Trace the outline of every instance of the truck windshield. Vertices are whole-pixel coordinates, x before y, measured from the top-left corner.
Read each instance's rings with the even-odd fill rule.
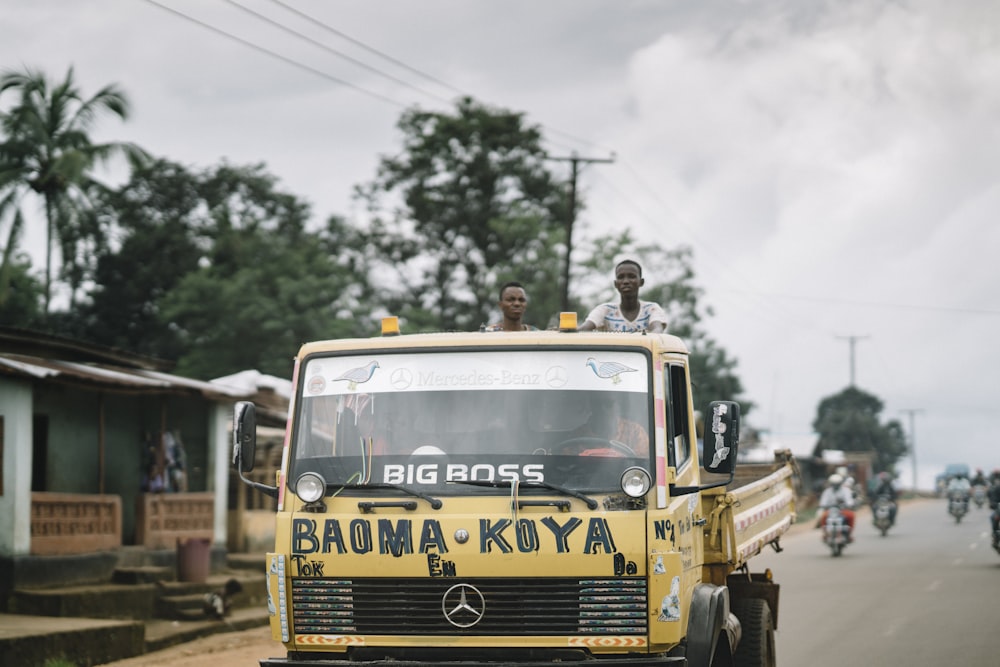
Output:
[[[297,412],[290,475],[293,480],[306,471],[319,472],[330,485],[391,484],[410,486],[432,493],[510,493],[508,486],[454,484],[469,481],[514,481],[544,483],[580,491],[616,490],[623,470],[636,464],[650,469],[651,436],[649,360],[643,353],[632,351],[512,350],[468,353],[430,349],[422,353],[313,357],[304,362]]]

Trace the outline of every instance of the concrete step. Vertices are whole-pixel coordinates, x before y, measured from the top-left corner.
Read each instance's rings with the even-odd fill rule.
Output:
[[[199,590],[195,592],[177,592],[161,595],[156,602],[155,618],[182,620],[203,620],[211,615],[205,613],[204,603],[206,594],[211,591],[221,593],[229,580],[235,580],[241,585],[238,593],[227,595],[230,611],[245,608],[266,606],[266,593],[263,574],[254,576],[232,577],[219,585],[209,590]]]
[[[262,606],[235,610],[223,620],[203,619],[195,621],[157,619],[144,622],[86,618],[58,618],[11,614],[0,614],[0,665],[15,667],[46,667],[58,661],[75,665],[99,665],[135,657],[215,634],[245,630],[268,625],[269,618],[266,608]]]
[[[154,614],[154,602],[159,593],[156,584],[98,584],[44,589],[14,590],[10,597],[8,610],[14,613],[37,616],[143,620],[152,618]]]
[[[186,621],[157,619],[145,624],[145,652],[157,651],[213,634],[250,629],[267,625],[269,621],[269,615],[265,605],[235,609],[222,620],[204,618]],[[277,641],[276,647],[281,648]]]
[[[175,573],[173,568],[167,567],[151,566],[147,566],[120,567],[116,568],[112,575],[112,583],[119,584],[135,584],[154,583],[160,581],[169,581],[175,578]]]
[[[147,620],[159,617],[176,620],[180,615],[176,611],[179,607],[172,603],[163,604],[160,600],[188,596],[200,600],[204,594],[223,588],[229,579],[234,578],[240,582],[243,591],[233,598],[233,606],[266,606],[266,575],[262,573],[240,570],[209,575],[205,582],[156,581],[148,584],[101,584],[43,589],[16,590],[11,595],[8,610],[14,613],[39,616]]]
[[[0,666],[41,667],[62,660],[67,664],[82,665],[94,665],[117,661],[143,654],[148,651],[144,635],[145,631],[143,622],[85,618],[58,618],[13,614],[0,614]]]

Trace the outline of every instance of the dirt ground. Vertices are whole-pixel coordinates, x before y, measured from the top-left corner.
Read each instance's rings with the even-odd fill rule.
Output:
[[[271,638],[269,626],[249,630],[217,634],[148,654],[110,663],[106,663],[104,667],[257,667],[260,659],[271,657],[284,657],[285,647]]]

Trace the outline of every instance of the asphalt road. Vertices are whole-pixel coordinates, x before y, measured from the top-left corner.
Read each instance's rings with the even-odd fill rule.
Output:
[[[811,667],[887,665],[912,667],[950,665],[1000,665],[1000,634],[996,620],[1000,605],[1000,556],[990,546],[988,508],[972,508],[959,525],[947,513],[945,499],[909,501],[901,506],[896,524],[884,538],[872,527],[870,513],[864,509],[858,515],[855,541],[836,559],[821,541],[820,531],[799,526],[783,539],[783,553],[768,552],[753,560],[753,570],[769,567],[781,587],[776,645],[778,664],[786,666],[807,665]]]
[[[770,568],[781,587],[777,641],[778,664],[784,667],[900,666],[915,667],[949,665],[990,666],[1000,664],[1000,633],[995,624],[1000,605],[1000,555],[991,549],[988,534],[988,509],[972,509],[959,525],[946,512],[945,500],[921,500],[902,504],[896,525],[884,539],[872,528],[868,511],[859,512],[855,541],[836,559],[820,541],[819,531],[800,524],[782,539],[783,553],[768,551],[753,560],[754,571]],[[241,632],[217,635],[148,655],[115,663],[112,667],[252,667],[263,657],[283,655],[283,646],[271,640],[268,627]]]

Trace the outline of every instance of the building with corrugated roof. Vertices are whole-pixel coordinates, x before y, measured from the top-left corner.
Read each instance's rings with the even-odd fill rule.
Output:
[[[265,423],[283,426],[287,405],[280,386],[269,387],[263,378],[206,382],[169,374],[170,365],[162,361],[28,330],[0,327],[0,590],[0,600],[14,587],[65,584],[106,579],[127,552],[132,561],[173,559],[178,541],[196,537],[210,540],[213,561],[225,559],[229,495],[232,409],[236,400],[262,400]]]

